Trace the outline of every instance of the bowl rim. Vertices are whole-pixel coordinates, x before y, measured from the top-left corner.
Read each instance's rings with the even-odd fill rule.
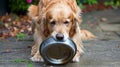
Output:
[[[56,61],[56,58],[55,61],[54,60],[51,60],[51,58],[48,57],[47,55],[47,53],[45,53],[47,50],[46,48],[52,47],[51,46],[49,46],[45,48],[42,53],[43,53],[42,56],[44,56],[43,59],[47,62],[51,64],[56,64],[59,65],[59,64],[65,64],[71,60],[72,60],[73,57],[76,55],[76,51],[72,51],[73,49],[72,48],[69,48],[69,46],[68,45],[66,45],[67,46],[67,49],[72,50],[69,52],[70,54],[69,54],[70,56],[67,56],[67,58],[64,59],[64,60],[61,60],[61,61]],[[67,59],[65,62],[64,60]],[[68,57],[69,59],[67,59]],[[56,44],[53,44],[56,45]],[[46,50],[45,49],[46,49]],[[60,59],[59,60],[60,60]]]
[[[48,60],[48,58],[46,59],[43,57],[43,52],[42,52],[44,48],[45,48],[51,45],[62,44],[68,46],[69,48],[71,48],[71,50],[73,50],[74,53],[73,53],[74,54],[73,57],[68,62],[73,59],[72,59],[76,55],[77,52],[77,48],[76,45],[72,39],[69,38],[67,40],[65,40],[64,41],[62,40],[62,41],[58,41],[58,40],[54,39],[54,37],[49,37],[44,40],[44,41],[40,44],[39,52],[45,61],[45,62],[49,62],[50,64],[66,64],[67,62],[63,62],[63,63],[52,63],[53,62]],[[45,41],[47,41],[48,40],[49,41],[50,39],[53,39],[51,41],[53,40],[54,42],[48,42],[46,43]],[[70,41],[72,43],[71,45],[67,41]],[[44,46],[47,45],[47,46]],[[44,47],[44,48],[41,48]],[[72,48],[74,48],[72,49]],[[74,49],[74,50],[73,49]],[[46,54],[46,53],[45,54]],[[71,54],[72,54],[72,53]]]

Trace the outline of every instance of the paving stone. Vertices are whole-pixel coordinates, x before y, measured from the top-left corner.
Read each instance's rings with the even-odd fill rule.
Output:
[[[101,24],[99,25],[102,30],[105,31],[120,31],[120,24]]]

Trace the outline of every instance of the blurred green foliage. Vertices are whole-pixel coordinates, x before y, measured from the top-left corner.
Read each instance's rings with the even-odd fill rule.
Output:
[[[9,7],[11,12],[19,14],[23,14],[27,12],[27,8],[28,8],[30,4],[29,3],[28,4],[26,0],[10,0],[8,1],[9,5],[8,4]],[[33,0],[33,2],[31,4],[37,4],[38,0]]]
[[[115,5],[118,6],[120,6],[120,0],[116,1]]]
[[[26,13],[29,6],[29,5],[33,4],[37,4],[39,0],[32,0],[32,3],[30,4],[26,2],[28,1],[24,0],[7,0],[9,1],[9,5],[10,11],[14,13],[21,14]],[[85,8],[84,4],[92,5],[93,4],[98,4],[100,0],[76,0],[78,5],[79,5],[79,8],[80,6],[83,10]],[[106,5],[116,6],[116,7],[120,6],[120,0],[109,0],[111,1],[106,1],[108,2],[104,1],[104,5],[105,5],[108,6]]]
[[[109,5],[115,7],[113,6],[118,7],[120,7],[120,0],[114,0],[112,1],[108,1],[104,2],[104,5],[109,6]]]
[[[91,5],[94,4],[98,4],[98,0],[84,0],[84,3]]]

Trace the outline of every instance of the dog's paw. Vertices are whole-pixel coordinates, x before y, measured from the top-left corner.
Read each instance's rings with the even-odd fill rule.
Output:
[[[41,57],[34,56],[30,58],[33,62],[44,62],[43,58]]]
[[[74,57],[72,61],[75,62],[79,62],[80,61],[79,57]]]

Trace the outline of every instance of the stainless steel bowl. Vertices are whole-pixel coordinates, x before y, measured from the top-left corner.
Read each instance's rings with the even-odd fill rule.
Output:
[[[64,41],[65,40],[57,40],[52,37],[48,37],[47,39],[43,41],[41,45],[39,51],[40,49],[40,54],[41,54],[45,62],[45,63],[50,64],[65,64],[71,61],[75,55],[76,53],[76,46],[74,42],[70,39],[68,37],[68,39]]]

